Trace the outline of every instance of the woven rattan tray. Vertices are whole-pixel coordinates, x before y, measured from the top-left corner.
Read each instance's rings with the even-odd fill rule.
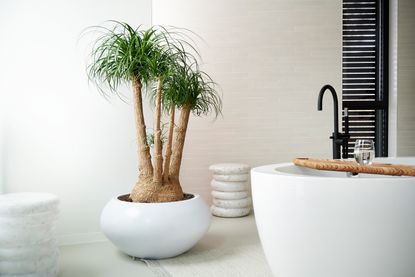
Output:
[[[370,165],[361,165],[356,162],[352,161],[342,160],[318,159],[310,158],[297,158],[292,161],[296,165],[319,170],[338,171],[357,173],[377,174],[399,176],[415,176],[415,166],[405,165],[390,164],[380,163],[374,163]]]

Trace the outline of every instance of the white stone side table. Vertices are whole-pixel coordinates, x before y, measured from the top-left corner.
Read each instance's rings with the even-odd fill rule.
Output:
[[[213,215],[221,217],[240,217],[248,215],[251,211],[252,203],[249,190],[249,172],[250,168],[247,164],[231,163],[223,163],[219,164],[210,165],[209,170],[213,172],[213,180],[211,181],[213,204],[211,207],[211,211]]]
[[[5,277],[14,277],[18,276],[33,277],[54,277],[58,276],[59,270],[58,262],[59,258],[59,253],[56,242],[55,229],[55,225],[58,215],[58,209],[59,201],[56,195],[45,193],[11,193],[0,195],[0,276]]]

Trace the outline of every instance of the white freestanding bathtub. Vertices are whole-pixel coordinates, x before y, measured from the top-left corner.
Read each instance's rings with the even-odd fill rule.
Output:
[[[415,277],[415,177],[393,177],[378,175],[360,174],[356,176],[350,176],[342,172],[320,171],[296,166],[291,163],[283,163],[253,168],[251,172],[253,203],[257,226],[262,245],[269,264],[275,277]],[[415,165],[415,158],[388,158],[377,161],[384,162]]]

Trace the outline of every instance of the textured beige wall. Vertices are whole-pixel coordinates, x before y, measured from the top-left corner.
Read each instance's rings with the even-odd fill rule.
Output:
[[[181,178],[185,190],[201,193],[208,200],[210,191],[209,183],[210,175],[207,169],[210,164],[221,162],[241,162],[256,166],[264,164],[285,162],[299,156],[331,157],[331,143],[329,136],[333,130],[333,106],[329,94],[326,95],[323,112],[317,112],[317,98],[320,88],[327,83],[331,84],[341,93],[341,0],[324,0],[288,1],[263,0],[259,1],[245,0],[214,0],[210,1],[196,0],[153,0],[153,24],[171,25],[188,28],[194,31],[204,39],[205,43],[199,43],[204,63],[203,68],[221,85],[223,96],[223,117],[213,122],[211,118],[191,118],[187,140]]]
[[[411,0],[398,0],[398,33],[397,42],[398,46],[397,59],[397,96],[398,100],[397,131],[397,156],[415,156],[415,35],[415,1]]]

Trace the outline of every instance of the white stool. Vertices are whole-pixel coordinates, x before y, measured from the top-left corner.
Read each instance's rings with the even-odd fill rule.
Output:
[[[221,217],[241,217],[249,214],[252,206],[252,202],[249,191],[249,172],[250,168],[247,164],[227,163],[211,165],[209,168],[213,173],[213,179],[211,183],[212,188],[213,204],[211,207],[211,211],[213,215]]]
[[[0,276],[5,277],[19,276],[23,277],[58,277],[59,269],[58,265],[59,253],[56,243],[55,230],[55,225],[58,215],[58,207],[59,201],[56,195],[44,193],[12,193],[0,195]]]

